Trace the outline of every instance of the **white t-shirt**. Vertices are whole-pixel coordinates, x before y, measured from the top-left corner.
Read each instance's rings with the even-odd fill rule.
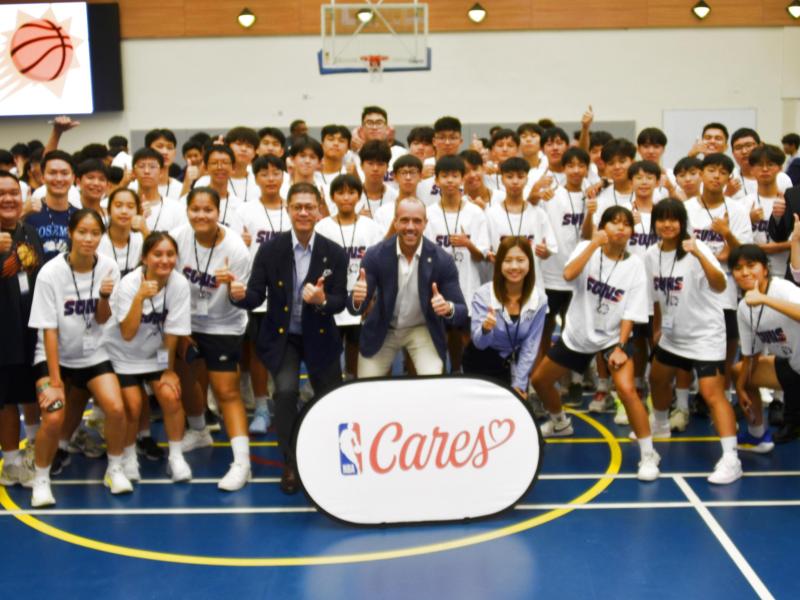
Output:
[[[108,233],[103,234],[97,252],[113,259],[117,264],[120,270],[121,277],[124,277],[139,265],[140,261],[143,244],[143,235],[139,232],[131,231],[129,237],[128,243],[124,246],[120,248],[116,248],[111,241]]]
[[[765,244],[771,242],[768,230],[769,221],[771,217],[774,204],[777,197],[768,197],[760,196],[757,192],[744,197],[741,202],[748,214],[753,210],[759,208],[763,208],[763,218],[759,221],[751,224],[753,240],[754,244]],[[789,249],[779,253],[768,254],[769,267],[771,273],[778,275],[785,274],[790,253]]]
[[[381,206],[375,213],[373,219],[378,227],[381,231],[383,236],[385,236],[387,232],[392,225],[395,217],[396,201],[390,204]],[[395,233],[393,229],[392,234]]]
[[[648,323],[647,279],[644,264],[639,257],[632,255],[621,261],[614,261],[603,255],[602,250],[597,248],[581,273],[572,282],[573,295],[567,312],[566,323],[562,338],[567,347],[573,351],[585,354],[593,354],[619,343],[620,324],[623,319],[639,323]],[[567,261],[567,265],[580,255],[590,242],[581,241]]]
[[[316,232],[344,248],[348,258],[347,291],[351,292],[359,276],[361,262],[368,248],[383,240],[383,234],[373,220],[364,216],[359,216],[354,224],[341,225],[332,217],[326,217],[319,221],[315,227]],[[346,309],[335,315],[335,321],[338,326],[359,325],[361,321],[361,315],[351,315]]]
[[[756,178],[743,177],[739,166],[737,165],[734,169],[730,179],[737,179],[741,185],[740,190],[731,198],[735,200],[741,200],[749,195],[757,193],[758,185]],[[782,193],[793,186],[792,180],[785,172],[781,171],[777,176],[776,183],[779,191]]]
[[[250,255],[242,239],[222,224],[219,229],[226,232],[221,242],[212,248],[206,248],[195,241],[194,232],[190,225],[184,225],[170,233],[178,244],[179,256],[177,268],[189,281],[191,290],[192,332],[225,335],[242,335],[246,329],[247,313],[230,303],[228,285],[218,285],[214,273],[225,266],[225,259],[228,258],[228,267],[238,280],[246,284],[249,277]]]
[[[608,207],[620,205],[632,211],[632,203],[635,197],[633,191],[626,193],[617,192],[613,184],[600,192],[597,197],[597,209],[593,217],[593,224],[597,227],[604,212]]]
[[[153,297],[142,302],[142,317],[136,334],[132,340],[126,341],[122,338],[120,324],[127,316],[142,282],[143,272],[141,266],[124,277],[111,296],[112,319],[106,327],[104,340],[115,371],[121,374],[144,374],[160,371],[169,367],[166,362],[159,362],[159,352],[163,347],[163,335],[187,336],[191,334],[191,308],[189,282],[176,271],[172,271],[165,287]]]
[[[335,173],[324,173],[321,171],[314,172],[314,180],[316,185],[321,191],[323,195],[323,199],[329,204],[333,204],[330,192],[330,186],[334,179],[339,175],[348,173],[343,163],[342,169]]]
[[[572,290],[572,285],[564,280],[563,273],[566,261],[581,239],[581,230],[585,215],[585,198],[582,192],[569,192],[563,187],[558,187],[552,199],[540,201],[538,205],[544,210],[547,215],[556,238],[559,252],[542,263],[542,272],[546,289],[568,291]]]
[[[186,206],[177,200],[167,197],[162,196],[162,200],[142,204],[142,209],[146,219],[147,226],[149,231],[169,231],[184,224],[188,223],[188,218],[186,212]]]
[[[767,306],[748,306],[743,299],[738,306],[737,315],[742,355],[749,356],[760,353],[765,349],[777,357],[788,359],[790,365],[795,372],[800,373],[800,323]],[[778,277],[772,277],[767,292],[768,296],[800,305],[800,289],[791,282]]]
[[[58,329],[59,364],[69,368],[86,368],[108,360],[107,351],[101,343],[103,328],[95,319],[102,279],[111,276],[117,285],[120,278],[119,270],[114,260],[99,253],[93,270],[85,273],[74,273],[67,261],[67,255],[59,256],[47,262],[39,272],[33,298],[29,326],[39,331],[33,364],[46,361],[43,329]]]
[[[489,249],[489,236],[487,223],[483,211],[472,203],[462,199],[460,211],[444,213],[440,203],[427,207],[427,225],[424,235],[453,256],[459,276],[459,284],[465,299],[471,299],[481,284],[481,279],[479,267],[482,261],[475,261],[467,248],[463,247],[457,248],[451,245],[449,239],[451,233],[459,234],[466,233],[472,242],[485,257]],[[471,301],[466,304],[471,314]]]
[[[228,182],[228,194],[240,199],[244,203],[248,203],[252,201],[259,201],[261,196],[261,191],[256,182],[254,177],[250,171],[248,165],[248,173],[246,177],[242,178],[237,178],[231,177]],[[210,185],[210,176],[205,175],[197,179],[193,187],[204,187]]]
[[[487,209],[485,213],[487,220],[491,250],[495,253],[502,239],[509,236],[522,236],[528,239],[534,251],[535,287],[544,293],[545,287],[543,274],[542,260],[536,256],[534,246],[544,240],[551,255],[547,260],[551,259],[559,250],[556,235],[544,210],[538,206],[533,206],[525,201],[523,213],[508,213],[504,204]]]
[[[727,200],[717,207],[713,209],[706,210],[697,197],[693,197],[684,203],[688,217],[688,227],[698,240],[705,242],[715,256],[721,252],[724,246],[724,241],[722,236],[712,230],[711,225],[712,218],[722,218],[727,211],[731,231],[740,244],[752,243],[752,229],[748,212],[741,203]],[[721,300],[723,309],[735,310],[737,305],[737,287],[726,264],[720,263],[727,276],[727,285],[726,290]]]
[[[382,197],[376,200],[368,199],[365,192],[363,191],[360,199],[355,208],[355,212],[359,213],[365,208],[367,209],[373,220],[375,216],[380,209],[385,206],[392,206],[392,210],[394,210],[394,203],[399,194],[398,190],[393,187],[388,185],[384,185],[384,192]]]
[[[417,197],[427,206],[429,206],[439,202],[441,196],[441,192],[438,186],[435,182],[435,177],[430,177],[421,180],[417,186]]]
[[[78,209],[82,208],[81,197],[79,188],[74,185],[69,188],[67,195],[67,202]],[[40,200],[43,204],[47,193],[47,189],[46,185],[42,185],[31,193],[31,200]],[[25,197],[23,194],[23,200]]]
[[[710,286],[700,261],[688,253],[680,260],[676,260],[676,251],[662,252],[657,244],[648,249],[645,260],[651,297],[659,304],[662,317],[661,338],[658,345],[667,351],[685,358],[704,361],[718,361],[726,359],[726,335],[724,315],[721,302],[724,292],[716,292]],[[725,272],[706,244],[698,240],[696,244],[699,250],[721,274]]]
[[[183,185],[181,181],[170,177],[167,184],[159,184],[158,187],[159,194],[163,197],[178,200],[181,196],[181,194]],[[129,184],[128,188],[138,192],[139,187],[136,179]]]

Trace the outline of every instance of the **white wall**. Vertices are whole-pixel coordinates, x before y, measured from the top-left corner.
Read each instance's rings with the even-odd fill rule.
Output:
[[[800,94],[800,29],[767,28],[473,33],[431,35],[433,71],[385,74],[381,83],[373,83],[366,74],[319,76],[316,60],[319,37],[228,38],[124,41],[123,60],[126,112],[80,119],[83,126],[67,135],[63,146],[70,150],[90,141],[104,141],[112,134],[159,126],[179,128],[222,128],[237,124],[286,126],[293,118],[304,118],[313,126],[333,122],[356,123],[363,105],[377,103],[386,107],[393,122],[400,124],[430,123],[442,114],[454,114],[466,122],[521,121],[545,116],[575,121],[590,102],[599,120],[635,120],[639,127],[662,124],[662,109],[756,108],[758,129],[766,140],[777,141],[787,129],[797,127],[796,100]],[[0,120],[0,148],[31,137],[47,138],[46,118]]]

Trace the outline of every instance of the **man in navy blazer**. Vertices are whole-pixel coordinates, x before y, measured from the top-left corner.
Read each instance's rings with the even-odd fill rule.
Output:
[[[279,234],[261,246],[255,256],[247,288],[240,282],[232,282],[230,292],[231,299],[236,306],[251,310],[261,305],[268,296],[268,306],[258,334],[256,350],[272,375],[275,386],[275,422],[279,445],[284,455],[286,464],[281,481],[281,490],[293,494],[298,488],[292,444],[292,434],[297,415],[299,387],[300,361],[305,361],[314,393],[319,397],[341,382],[340,357],[342,344],[333,316],[343,310],[347,299],[346,283],[348,260],[344,250],[337,244],[314,232],[321,201],[319,190],[308,182],[292,185],[288,193],[288,208],[293,230]]]
[[[453,258],[441,248],[423,237],[423,232],[427,223],[425,206],[418,198],[407,198],[399,202],[396,208],[395,227],[397,234],[369,249],[362,260],[360,276],[350,295],[347,308],[353,314],[367,313],[360,334],[359,377],[377,377],[387,375],[398,349],[407,349],[412,359],[416,372],[421,375],[441,374],[444,368],[446,349],[446,324],[457,328],[467,323],[467,308],[459,285],[458,274]]]

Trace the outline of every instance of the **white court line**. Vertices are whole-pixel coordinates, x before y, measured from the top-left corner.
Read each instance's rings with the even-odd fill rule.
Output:
[[[139,515],[196,515],[259,514],[307,513],[316,512],[315,507],[230,507],[178,508],[110,508],[88,509],[24,509],[8,511],[0,511],[0,516],[30,515],[39,516],[114,516]],[[605,502],[580,504],[558,503],[521,504],[516,506],[514,510],[523,511],[569,509],[582,510],[617,510],[640,509],[679,509],[696,508],[692,501],[665,501],[663,502]],[[746,501],[713,501],[702,503],[705,507],[767,507],[800,506],[800,500],[762,501],[756,499]]]
[[[547,474],[539,475],[538,480],[593,480],[606,478],[617,479],[637,479],[636,473],[621,473],[610,475],[602,473],[582,474]],[[50,484],[56,486],[103,485],[103,479],[52,479]],[[800,471],[754,471],[744,473],[744,477],[795,477],[800,476]],[[671,479],[675,477],[692,478],[707,478],[711,472],[661,472],[660,479]],[[162,485],[173,484],[172,480],[164,478],[165,479],[143,479],[136,485]],[[220,480],[215,478],[197,478],[185,483],[194,484],[215,484]],[[280,477],[265,477],[263,478],[253,478],[249,483],[279,483]]]
[[[674,481],[694,507],[730,557],[757,594],[763,600],[774,600],[774,596],[769,591],[719,523],[689,485],[683,477],[675,476]]]

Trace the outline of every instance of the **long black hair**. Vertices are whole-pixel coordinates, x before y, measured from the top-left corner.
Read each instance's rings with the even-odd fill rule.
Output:
[[[680,229],[676,251],[676,260],[680,260],[688,253],[684,250],[682,242],[690,238],[688,230],[688,215],[683,202],[673,197],[669,197],[658,202],[653,208],[651,216],[651,233],[656,233],[655,226],[656,222],[660,220],[677,220],[680,225]]]

